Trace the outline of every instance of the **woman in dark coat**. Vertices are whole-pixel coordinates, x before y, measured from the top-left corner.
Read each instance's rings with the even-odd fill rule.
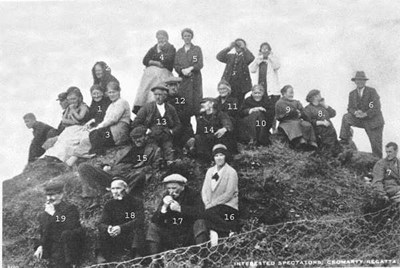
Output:
[[[179,75],[183,79],[178,90],[178,94],[183,97],[188,104],[189,108],[188,110],[191,111],[190,116],[194,115],[198,113],[200,109],[200,103],[203,97],[202,80],[201,70],[203,67],[203,58],[201,49],[199,46],[193,45],[191,41],[194,35],[191,29],[185,28],[187,29],[182,30],[181,35],[184,42],[184,46],[177,51],[175,58],[174,68]]]
[[[91,127],[95,127],[100,123],[103,121],[106,111],[111,102],[108,96],[106,96],[99,85],[93,85],[90,89],[92,100],[87,117],[85,120],[87,125]]]
[[[329,106],[324,103],[326,102],[322,98],[319,90],[313,89],[307,94],[306,100],[310,103],[304,109],[305,118],[312,124],[318,141],[319,149],[330,152],[336,155],[340,150],[340,146],[338,140],[336,131],[331,121],[331,118],[335,117],[336,113],[334,109]]]
[[[232,91],[231,95],[239,100],[239,106],[243,102],[245,94],[251,90],[252,84],[249,69],[249,65],[255,58],[253,54],[248,50],[246,46],[246,42],[242,39],[238,38],[228,47],[224,49],[217,54],[217,58],[219,62],[226,63],[226,66],[222,78],[224,79],[231,85]],[[235,53],[229,53],[234,47],[235,49]]]
[[[282,97],[275,105],[275,113],[276,119],[280,122],[278,127],[278,131],[280,130],[284,132],[288,138],[290,142],[294,145],[309,145],[317,149],[316,137],[312,125],[308,122],[303,120],[304,116],[305,117],[302,104],[297,100],[294,99],[294,91],[292,85],[286,85],[281,89]]]
[[[168,33],[164,30],[160,30],[156,32],[157,44],[151,47],[143,59],[143,63],[146,67],[143,74],[138,90],[137,90],[133,106],[133,113],[137,114],[140,108],[149,102],[154,101],[154,97],[151,91],[152,88],[160,84],[167,79],[172,76],[173,65],[176,53],[176,50],[174,46],[168,42]]]
[[[243,103],[240,112],[241,119],[239,124],[239,128],[240,138],[245,142],[249,142],[250,144],[271,145],[270,136],[270,128],[272,127],[274,119],[274,109],[272,101],[268,97],[265,93],[265,89],[260,85],[255,85],[252,89],[252,93]]]
[[[101,89],[105,94],[107,90],[107,84],[111,81],[118,81],[111,73],[111,69],[105,62],[101,61],[95,63],[92,69],[93,80],[94,80],[93,84],[95,85],[99,85]]]

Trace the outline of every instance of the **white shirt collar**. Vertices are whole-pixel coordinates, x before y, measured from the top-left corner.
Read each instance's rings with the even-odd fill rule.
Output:
[[[164,117],[165,113],[165,103],[164,103],[160,105],[156,103],[157,108],[161,116]]]

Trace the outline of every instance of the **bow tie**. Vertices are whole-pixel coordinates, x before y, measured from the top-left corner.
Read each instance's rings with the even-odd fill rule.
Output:
[[[216,173],[212,176],[212,180],[213,179],[216,181],[218,181],[219,177],[218,173]]]

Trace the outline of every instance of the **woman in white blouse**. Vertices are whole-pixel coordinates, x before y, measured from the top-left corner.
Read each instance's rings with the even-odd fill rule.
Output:
[[[207,171],[202,190],[202,198],[205,205],[204,219],[210,232],[211,245],[213,246],[218,243],[218,237],[226,237],[233,232],[238,232],[238,219],[239,215],[238,204],[238,178],[236,170],[231,167],[226,161],[228,155],[228,151],[226,145],[218,144],[213,147],[212,153],[216,164]]]

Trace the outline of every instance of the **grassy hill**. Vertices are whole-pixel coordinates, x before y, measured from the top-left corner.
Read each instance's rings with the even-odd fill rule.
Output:
[[[325,260],[333,256],[339,259],[371,258],[400,260],[400,222],[398,208],[377,200],[370,185],[366,184],[362,175],[371,170],[376,159],[367,153],[355,153],[351,161],[343,165],[337,159],[329,159],[315,153],[295,151],[276,141],[270,147],[251,148],[245,147],[232,163],[239,175],[240,213],[243,232],[249,232],[248,236],[243,235],[232,239],[235,245],[242,248],[240,260],[263,259],[314,259]],[[50,180],[65,181],[66,199],[80,208],[81,220],[87,234],[83,264],[89,265],[94,263],[94,244],[97,230],[96,225],[101,213],[100,209],[88,210],[85,201],[80,197],[81,185],[77,172],[69,170],[64,164],[39,160],[26,168],[23,173],[3,183],[3,265],[16,265],[20,267],[45,267],[44,262],[33,260],[33,242],[37,237],[37,216],[42,211],[45,197],[42,189],[44,184]],[[150,180],[144,191],[144,197],[147,218],[153,213],[160,199],[163,189],[160,183],[163,172],[157,172]],[[188,177],[190,186],[200,190],[207,167],[187,158],[183,158],[177,168]],[[103,204],[111,197],[108,193],[102,199]],[[96,159],[90,161],[95,163]]]

